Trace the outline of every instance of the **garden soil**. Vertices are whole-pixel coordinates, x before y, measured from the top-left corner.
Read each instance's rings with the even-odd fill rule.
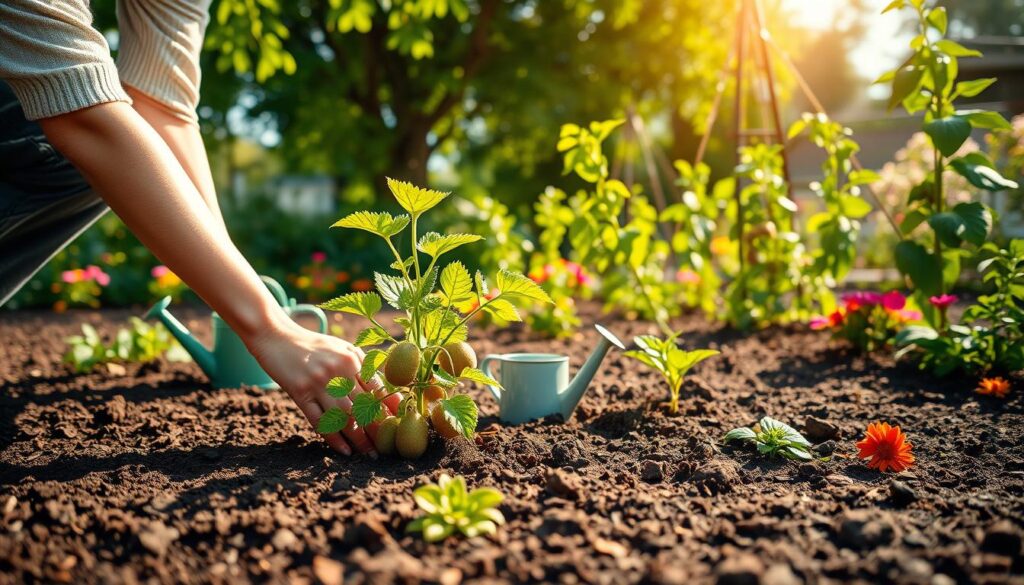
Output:
[[[480,387],[468,391],[482,407],[478,444],[434,439],[421,460],[343,458],[326,449],[283,392],[251,389],[212,390],[195,364],[159,362],[76,376],[61,360],[66,338],[87,320],[108,336],[127,322],[127,311],[0,313],[0,583],[419,583],[762,583],[778,585],[848,581],[879,583],[1024,583],[1024,387],[1019,379],[1006,401],[975,395],[975,379],[955,375],[936,379],[887,357],[864,357],[832,344],[824,334],[779,327],[747,336],[711,327],[696,316],[679,320],[686,348],[713,347],[723,353],[695,367],[684,385],[680,414],[664,413],[665,390],[656,374],[613,351],[570,422],[552,418],[512,428],[498,424],[494,400]],[[443,473],[464,475],[471,486],[496,486],[507,496],[500,508],[509,521],[494,537],[427,544],[403,531],[416,512],[410,491]],[[801,463],[762,459],[745,446],[721,446],[720,437],[733,427],[752,424],[767,414],[803,430],[829,460]],[[876,419],[900,425],[910,438],[918,464],[898,475],[877,473],[856,458],[855,442]],[[524,330],[479,330],[472,343],[477,352],[550,351],[569,353],[577,368],[598,338],[592,329],[565,341],[531,340]],[[646,323],[603,318],[624,339],[653,329]],[[208,340],[209,324],[196,310],[183,312],[188,326]],[[340,322],[350,336],[360,327],[353,317]]]

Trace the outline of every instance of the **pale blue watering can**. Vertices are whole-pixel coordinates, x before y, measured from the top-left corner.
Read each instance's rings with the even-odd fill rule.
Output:
[[[488,385],[489,390],[500,405],[499,418],[508,424],[518,424],[560,413],[565,421],[569,420],[611,346],[624,350],[625,346],[616,336],[600,325],[594,325],[601,335],[599,343],[570,383],[569,376],[569,357],[560,354],[515,353],[486,356],[480,364],[481,370],[501,383],[503,389]],[[493,364],[500,364],[500,374],[492,371]]]
[[[170,297],[165,297],[156,303],[145,315],[146,319],[155,318],[161,321],[181,344],[208,377],[214,388],[234,388],[247,385],[267,389],[275,389],[279,386],[265,373],[256,360],[248,351],[241,339],[215,312],[211,314],[213,334],[213,349],[208,349],[199,342],[184,325],[169,312]],[[317,318],[320,333],[327,333],[328,319],[320,308],[306,304],[296,304],[295,299],[289,299],[281,285],[269,277],[260,277],[278,302],[290,316],[309,314]]]

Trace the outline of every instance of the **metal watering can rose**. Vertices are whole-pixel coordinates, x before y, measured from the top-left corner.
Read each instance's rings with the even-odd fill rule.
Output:
[[[146,319],[155,318],[162,322],[181,344],[208,377],[213,387],[218,389],[245,386],[254,386],[264,389],[275,389],[279,386],[265,373],[256,360],[248,351],[241,339],[215,312],[211,313],[213,336],[213,349],[208,349],[194,337],[188,329],[169,312],[170,297],[163,297],[145,315]],[[308,314],[317,317],[319,333],[327,333],[328,319],[320,308],[306,304],[296,304],[295,299],[289,299],[281,285],[270,277],[260,276],[278,302],[289,316]]]
[[[600,325],[594,326],[601,335],[599,343],[570,383],[569,376],[569,357],[557,354],[517,353],[490,355],[481,361],[481,370],[501,383],[503,389],[492,385],[486,385],[500,406],[499,416],[502,421],[511,424],[518,424],[560,413],[565,421],[570,418],[596,373],[597,369],[612,346],[625,350],[624,344],[612,333]],[[496,363],[500,363],[500,373],[495,374],[491,368]]]

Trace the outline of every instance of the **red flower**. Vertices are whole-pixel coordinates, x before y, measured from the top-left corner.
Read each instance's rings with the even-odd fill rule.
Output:
[[[828,321],[829,327],[837,327],[843,324],[845,319],[845,314],[840,310],[836,310],[828,316]]]
[[[928,301],[935,307],[941,311],[945,311],[947,308],[958,300],[957,296],[950,294],[944,294],[940,296],[931,296]]]
[[[862,459],[870,458],[868,467],[884,472],[890,470],[896,472],[901,472],[908,468],[914,463],[915,459],[911,452],[912,445],[906,441],[906,436],[898,426],[894,427],[885,422],[877,422],[869,425],[864,439],[856,444],[859,449],[858,457]]]
[[[991,378],[983,378],[979,383],[979,387],[975,390],[978,394],[1002,398],[1006,397],[1011,387],[1009,382],[1005,379],[1001,377],[995,377]]]
[[[881,303],[884,308],[890,311],[899,311],[905,308],[906,302],[906,297],[897,291],[890,291],[881,296]]]

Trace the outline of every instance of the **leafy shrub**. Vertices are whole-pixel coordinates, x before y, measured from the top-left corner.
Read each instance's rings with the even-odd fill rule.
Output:
[[[190,361],[190,357],[166,328],[161,323],[151,324],[133,316],[130,320],[131,327],[119,329],[110,345],[105,344],[96,329],[90,324],[82,324],[82,335],[70,336],[66,341],[70,346],[63,360],[72,366],[77,373],[91,372],[97,365],[109,363],[145,363],[153,361],[164,355],[171,361]]]
[[[835,338],[848,341],[857,347],[868,352],[889,347],[898,333],[910,322],[919,321],[922,317],[920,312],[912,308],[907,308],[907,298],[896,290],[884,293],[860,291],[845,294],[842,298],[843,305],[827,316],[815,317],[810,323],[812,329],[830,329]]]

